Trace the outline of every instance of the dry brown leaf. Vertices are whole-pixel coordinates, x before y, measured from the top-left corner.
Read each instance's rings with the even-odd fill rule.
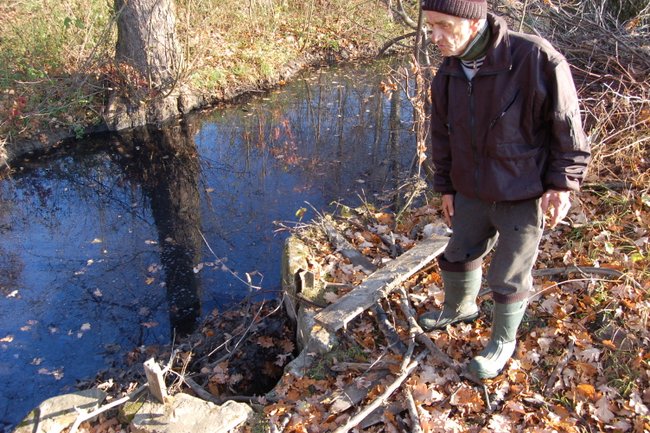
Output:
[[[274,346],[274,342],[272,337],[268,336],[260,336],[256,341],[257,344],[265,348],[270,348]]]
[[[461,412],[468,413],[476,413],[482,411],[484,408],[483,396],[474,388],[463,383],[456,392],[453,393],[450,398],[450,403],[458,408]]]

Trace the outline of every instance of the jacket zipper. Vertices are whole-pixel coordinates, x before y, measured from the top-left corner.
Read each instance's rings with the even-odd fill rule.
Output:
[[[503,117],[504,117],[508,110],[509,110],[516,100],[519,93],[519,89],[517,91],[512,99],[506,106],[500,114],[499,116],[492,120],[490,124],[490,128],[493,128],[499,120]]]
[[[470,113],[470,128],[471,146],[473,154],[474,164],[475,168],[474,173],[474,183],[476,196],[480,199],[479,192],[480,191],[479,184],[479,158],[478,151],[476,143],[475,112],[474,102],[473,87],[472,80],[468,80],[468,90]]]

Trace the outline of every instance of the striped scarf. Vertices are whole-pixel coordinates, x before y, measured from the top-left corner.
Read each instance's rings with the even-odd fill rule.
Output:
[[[483,64],[491,37],[491,33],[487,21],[483,21],[483,25],[479,30],[476,36],[470,43],[464,52],[459,57],[460,60],[465,68],[473,70],[478,70]]]

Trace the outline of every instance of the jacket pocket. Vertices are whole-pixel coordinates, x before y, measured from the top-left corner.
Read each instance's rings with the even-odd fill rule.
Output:
[[[489,156],[497,160],[504,160],[502,161],[512,160],[531,159],[532,161],[536,160],[538,155],[542,149],[540,148],[531,148],[528,144],[510,143],[496,143],[494,147],[492,147],[488,153]]]
[[[499,121],[501,119],[507,114],[509,109],[513,106],[521,90],[517,89],[513,96],[510,98],[506,99],[506,103],[503,107],[499,114],[490,122],[490,129],[494,128],[494,127]]]

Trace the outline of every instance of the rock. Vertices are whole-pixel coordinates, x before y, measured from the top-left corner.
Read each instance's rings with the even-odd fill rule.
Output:
[[[181,393],[168,398],[165,404],[159,403],[150,398],[145,403],[133,420],[130,426],[131,433],[226,433],[245,422],[253,413],[252,408],[246,404],[229,401],[219,406],[214,404],[186,394]]]
[[[77,409],[87,412],[91,412],[99,407],[106,397],[106,393],[97,389],[89,389],[50,398],[42,402],[37,408],[30,412],[14,431],[14,433],[58,433],[70,427],[78,417],[79,413]]]

